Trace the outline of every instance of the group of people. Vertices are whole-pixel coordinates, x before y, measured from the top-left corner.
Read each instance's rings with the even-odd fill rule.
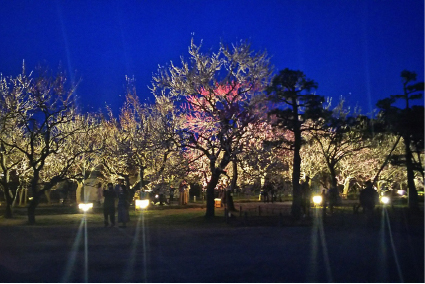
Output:
[[[363,212],[367,214],[369,216],[373,215],[373,211],[377,202],[379,201],[379,196],[377,191],[373,188],[373,184],[372,181],[368,180],[365,184],[365,189],[361,190],[359,196],[359,201],[360,205],[363,209]]]
[[[126,228],[126,225],[129,221],[129,208],[131,200],[130,192],[124,184],[124,180],[119,178],[118,183],[114,188],[112,183],[107,183],[107,188],[103,190],[103,194],[104,200],[103,204],[104,216],[104,223],[105,227],[109,226],[114,227],[115,225],[115,202],[118,198],[117,208],[118,214],[118,223],[122,223],[122,227]]]
[[[123,179],[118,179],[118,184],[114,187],[112,183],[108,183],[106,189],[102,189],[101,184],[98,185],[98,195],[102,191],[102,195],[104,199],[103,203],[104,215],[104,221],[105,227],[111,226],[111,227],[115,226],[115,208],[117,208],[118,214],[118,223],[122,223],[122,227],[126,227],[126,225],[129,221],[129,207],[131,202],[130,198],[132,197],[129,191],[125,185]],[[365,183],[366,187],[360,192],[359,199],[360,205],[365,213],[372,212],[376,204],[377,197],[377,193],[373,188],[372,182],[370,180]],[[304,216],[310,216],[310,211],[312,194],[309,183],[310,178],[307,176],[300,186],[301,205]],[[322,193],[322,197],[324,208],[328,205],[332,215],[334,206],[336,206],[339,194],[338,189],[332,188],[327,191],[323,190]],[[271,201],[273,203],[275,196],[274,189],[272,183],[267,180],[261,192],[261,197],[265,203]],[[179,204],[183,205],[188,203],[188,185],[184,180],[179,187]],[[159,186],[158,191],[160,197],[164,197],[163,186]],[[170,187],[170,201],[173,201],[174,192],[174,188]],[[117,207],[115,200],[118,199]],[[161,203],[164,198],[160,198]]]
[[[371,180],[367,180],[365,184],[365,188],[360,191],[359,200],[359,207],[363,207],[363,212],[369,215],[373,214],[373,211],[375,207],[377,202],[379,202],[379,196],[377,191],[373,188],[373,184]],[[322,194],[322,203],[325,213],[326,207],[329,207],[331,215],[333,214],[334,208],[337,205],[339,197],[339,192],[336,187],[332,187],[327,190],[323,189]],[[311,192],[309,184],[310,178],[307,176],[301,184],[301,196],[302,210],[305,215],[309,216],[309,209],[311,205],[312,192]]]
[[[189,186],[187,182],[183,180],[180,184],[178,190],[172,186],[168,186],[168,184],[163,180],[158,183],[153,187],[152,191],[149,191],[142,189],[138,191],[139,199],[147,199],[151,204],[155,205],[159,203],[159,205],[170,204],[174,201],[176,191],[178,191],[178,199],[179,205],[186,205],[189,200]],[[167,196],[169,197],[167,201]]]

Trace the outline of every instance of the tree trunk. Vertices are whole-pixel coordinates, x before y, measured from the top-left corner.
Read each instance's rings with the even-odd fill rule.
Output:
[[[139,172],[139,176],[140,180],[139,178],[140,185],[139,183],[140,190],[142,190],[145,184],[144,183],[144,169],[145,169],[144,167],[140,167]]]
[[[215,216],[215,212],[214,206],[215,208],[214,197],[214,190],[218,182],[221,173],[216,169],[212,172],[212,174],[211,178],[207,185],[206,196],[207,200],[206,201],[206,213],[205,217],[207,218],[211,218]]]
[[[301,167],[301,159],[300,155],[301,143],[301,131],[294,131],[295,140],[294,143],[294,148],[293,171],[292,175],[293,193],[293,200],[291,210],[291,214],[295,219],[299,219],[301,216],[301,211],[302,199],[299,182]]]
[[[226,199],[227,209],[230,211],[236,211],[233,200],[232,193],[234,193],[237,185],[238,172],[237,169],[237,161],[235,160],[232,161],[233,174],[231,183],[230,188],[230,190],[226,190]]]
[[[77,182],[76,197],[76,201],[77,207],[80,202],[81,204],[82,196],[84,194],[83,189],[83,182]]]
[[[414,173],[412,159],[412,154],[410,148],[410,137],[406,136],[405,138],[404,136],[405,150],[406,163],[407,173],[408,195],[408,203],[409,209],[413,212],[417,212],[418,210],[418,197],[414,181]]]
[[[22,206],[26,206],[27,204],[28,196],[28,192],[27,188],[25,188],[21,187],[20,191],[18,192],[20,192],[19,201],[19,205]]]
[[[50,206],[51,202],[50,193],[52,191],[48,190],[45,190],[44,193],[46,197],[48,205],[49,204]]]
[[[330,164],[328,165],[331,177],[331,188],[337,188],[337,184],[336,173],[335,166],[334,164]]]
[[[33,201],[32,199],[28,207],[28,223],[31,225],[35,224],[35,210],[38,205],[40,197],[40,195],[38,191],[36,194],[33,194]]]
[[[39,201],[41,195],[38,189],[39,173],[39,171],[35,170],[34,169],[33,177],[31,181],[31,187],[33,198],[30,203],[28,207],[28,223],[31,225],[35,224],[35,210],[38,205]]]
[[[348,177],[345,179],[343,191],[343,195],[347,196],[348,193],[351,187],[351,177]]]
[[[3,173],[2,181],[2,185],[4,194],[5,202],[6,200],[6,205],[5,218],[9,219],[13,217],[12,207],[13,197],[13,193],[12,193],[10,181],[9,176],[9,171],[4,167],[6,166],[2,166],[3,169],[5,169]],[[4,161],[3,156],[2,158],[1,156],[2,164]]]

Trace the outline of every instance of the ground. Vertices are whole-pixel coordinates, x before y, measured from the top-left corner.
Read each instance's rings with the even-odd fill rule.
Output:
[[[285,204],[266,205],[257,203],[250,208],[262,207],[262,217],[237,213],[225,223],[222,209],[217,209],[218,218],[207,222],[202,218],[205,208],[151,210],[142,214],[133,212],[131,222],[127,228],[113,227],[103,227],[101,213],[77,214],[66,214],[37,216],[38,225],[30,226],[23,222],[25,216],[18,216],[13,220],[0,219],[0,275],[2,282],[419,282],[424,283],[424,236],[423,215],[409,215],[405,209],[377,209],[373,221],[369,222],[365,215],[346,210],[340,210],[323,220],[320,211],[312,211],[312,217],[291,223],[285,214],[270,216],[273,208],[285,207]],[[239,203],[237,207],[241,206],[250,207]]]

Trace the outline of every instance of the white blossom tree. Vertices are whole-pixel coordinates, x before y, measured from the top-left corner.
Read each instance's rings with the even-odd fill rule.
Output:
[[[129,79],[126,101],[120,112],[119,119],[114,118],[110,111],[109,119],[103,121],[103,137],[106,142],[106,148],[102,156],[104,176],[109,177],[110,181],[117,177],[122,177],[131,188],[136,189],[142,188],[151,182],[159,179],[162,175],[168,177],[181,175],[184,167],[184,159],[174,143],[177,130],[179,126],[179,118],[176,116],[174,107],[169,98],[160,95],[156,96],[154,104],[141,104],[138,99],[133,83],[133,79]],[[130,176],[134,182],[131,184]]]
[[[6,77],[0,76],[0,160],[1,174],[0,183],[3,189],[6,205],[6,218],[12,218],[12,205],[17,195],[19,184],[19,174],[24,172],[27,165],[25,162],[25,157],[22,151],[19,151],[19,147],[24,147],[27,141],[24,135],[24,129],[19,127],[21,116],[25,117],[33,106],[32,102],[27,100],[26,94],[31,90],[32,83],[31,74],[27,76],[23,65],[23,73],[15,77]]]
[[[339,162],[346,157],[354,155],[361,150],[372,146],[371,141],[372,133],[371,120],[364,116],[359,114],[355,110],[354,115],[350,116],[350,108],[344,107],[344,99],[341,97],[338,105],[329,112],[330,115],[310,122],[310,131],[305,134],[315,141],[317,148],[320,152],[327,167],[330,177],[331,187],[337,188],[338,184],[337,178],[339,169]]]
[[[54,75],[45,69],[38,68],[36,76],[25,75],[25,71],[12,82],[19,82],[15,88],[3,89],[2,94],[10,99],[10,103],[2,105],[3,116],[16,118],[15,131],[22,135],[22,139],[16,139],[12,136],[2,140],[4,146],[20,153],[24,158],[30,187],[33,197],[28,207],[28,220],[30,224],[35,224],[35,210],[40,200],[41,195],[48,190],[62,178],[60,174],[49,173],[47,164],[53,163],[53,156],[59,157],[70,137],[83,133],[81,127],[73,128],[66,127],[77,117],[73,97],[75,86],[67,86],[66,77],[61,71]],[[46,175],[51,177],[50,181],[42,180]]]

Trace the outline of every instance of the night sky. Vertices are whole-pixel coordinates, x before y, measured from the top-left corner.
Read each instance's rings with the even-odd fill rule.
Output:
[[[77,90],[79,105],[83,111],[96,111],[108,104],[115,110],[122,106],[125,93],[125,75],[135,76],[138,95],[153,102],[148,86],[159,65],[167,65],[171,59],[177,64],[181,55],[188,57],[187,48],[193,33],[195,42],[203,41],[203,51],[217,50],[219,40],[232,43],[247,39],[257,51],[266,49],[276,70],[288,68],[301,70],[310,78],[319,83],[317,94],[338,99],[341,95],[346,97],[349,104],[353,106],[358,102],[366,114],[374,109],[377,100],[402,92],[400,72],[405,69],[417,72],[420,81],[424,76],[424,0],[326,0],[310,1],[306,0],[256,1],[200,1],[120,1],[77,1],[16,1],[1,1],[0,12],[0,72],[4,75],[19,75],[23,58],[29,71],[39,64],[47,65],[55,70],[60,62],[72,80],[82,79]]]

